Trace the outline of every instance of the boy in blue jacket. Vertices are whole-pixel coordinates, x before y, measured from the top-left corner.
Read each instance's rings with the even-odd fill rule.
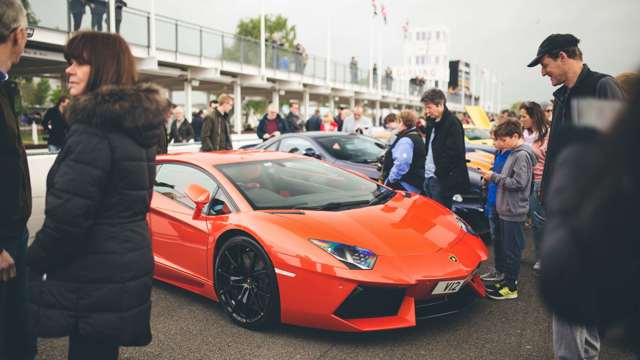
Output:
[[[504,281],[504,255],[502,239],[500,238],[499,223],[499,218],[496,209],[496,200],[497,184],[488,181],[487,188],[487,200],[485,208],[485,213],[488,218],[490,227],[491,238],[494,249],[494,269],[482,275],[481,278],[484,281]],[[494,135],[493,139],[496,150],[494,156],[494,161],[492,171],[500,174],[511,152],[511,149],[504,149],[501,142],[497,141]]]

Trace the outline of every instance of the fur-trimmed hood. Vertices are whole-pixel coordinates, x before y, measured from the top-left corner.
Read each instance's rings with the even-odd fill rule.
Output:
[[[164,114],[167,109],[167,103],[159,88],[152,84],[146,83],[130,87],[118,86],[105,86],[88,94],[77,97],[72,102],[67,112],[67,117],[70,124],[83,124],[109,131],[121,132],[134,140],[144,148],[155,146],[159,143],[163,124]]]

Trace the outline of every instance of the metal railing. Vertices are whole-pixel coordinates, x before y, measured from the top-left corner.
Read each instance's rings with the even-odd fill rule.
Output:
[[[260,67],[260,42],[254,39],[244,37],[161,15],[155,15],[155,21],[157,50],[207,59],[233,63],[245,66]],[[367,68],[352,68],[349,64],[332,60],[328,79],[326,57],[303,54],[268,42],[266,46],[266,69],[298,74],[321,81],[327,80],[333,84],[345,86],[356,86],[358,90],[365,91],[369,86],[369,74]],[[68,11],[68,2],[45,0],[29,0],[31,25],[57,31],[70,32],[73,27],[73,18]],[[150,47],[150,12],[133,8],[123,8],[120,34],[131,44],[143,47]],[[383,92],[392,92],[398,95],[409,95],[409,84],[400,84],[400,81],[394,80],[387,89],[383,80]],[[92,15],[88,7],[83,14],[81,30],[90,29]],[[107,29],[108,15],[105,15],[103,28]],[[377,89],[377,81],[373,82],[373,90]]]

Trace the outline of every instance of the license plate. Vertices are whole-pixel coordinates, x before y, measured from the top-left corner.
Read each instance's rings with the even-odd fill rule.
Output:
[[[432,294],[436,295],[437,294],[444,294],[455,293],[459,291],[462,287],[465,281],[466,280],[456,280],[454,281],[442,281],[438,283],[432,292]]]

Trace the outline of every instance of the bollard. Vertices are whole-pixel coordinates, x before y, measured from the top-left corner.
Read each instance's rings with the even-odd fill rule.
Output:
[[[37,125],[35,121],[33,121],[32,124],[32,136],[33,144],[37,145],[39,144],[38,139],[38,130]]]

